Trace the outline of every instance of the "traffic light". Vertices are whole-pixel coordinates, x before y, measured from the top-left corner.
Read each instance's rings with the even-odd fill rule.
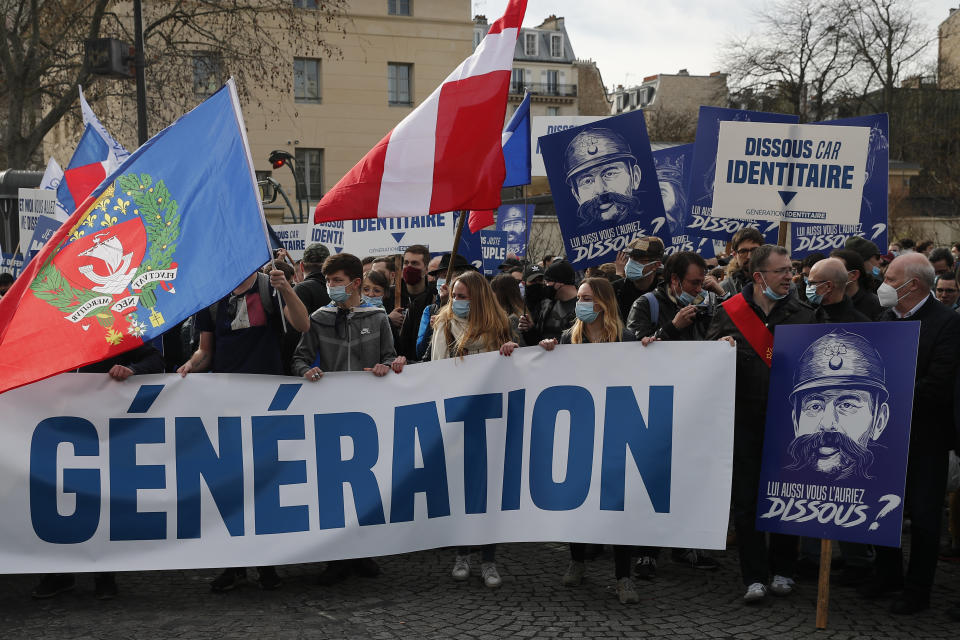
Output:
[[[118,78],[134,78],[134,71],[132,67],[134,56],[132,47],[128,44],[112,38],[100,38],[85,41],[85,55],[91,71],[95,75],[100,75]]]
[[[286,165],[294,160],[293,156],[290,153],[283,150],[273,150],[268,158],[274,169],[278,169]]]

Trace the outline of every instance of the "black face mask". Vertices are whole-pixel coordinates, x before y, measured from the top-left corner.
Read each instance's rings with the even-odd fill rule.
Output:
[[[541,298],[551,300],[555,298],[556,294],[556,289],[552,286],[548,286],[544,285],[542,291]]]

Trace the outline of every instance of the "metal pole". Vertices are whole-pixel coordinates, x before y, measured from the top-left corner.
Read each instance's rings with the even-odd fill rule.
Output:
[[[294,176],[295,182],[295,194],[297,198],[298,204],[299,223],[304,223],[304,217],[302,197],[302,192],[305,191],[305,179],[304,182],[304,189],[301,189],[298,179],[296,170],[293,165],[293,161],[287,163]]]
[[[148,140],[148,133],[146,103],[145,72],[145,63],[141,0],[133,0],[135,43],[135,61],[137,104],[138,145],[142,145]]]

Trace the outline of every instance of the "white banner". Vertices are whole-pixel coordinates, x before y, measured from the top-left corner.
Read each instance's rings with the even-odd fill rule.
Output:
[[[517,350],[510,359],[493,353],[410,366],[402,374],[329,373],[316,383],[285,377],[244,375],[136,376],[120,383],[103,374],[65,374],[0,395],[5,428],[0,460],[0,564],[7,573],[137,570],[284,564],[394,554],[439,547],[513,541],[565,541],[723,549],[728,521],[733,434],[735,350],[721,342],[560,346],[553,353],[534,347]]]
[[[273,225],[274,232],[279,240],[294,261],[301,260],[306,246],[310,244],[311,225],[307,224],[283,224],[279,225]]]
[[[720,125],[712,215],[727,218],[815,223],[855,224],[859,223],[870,131],[868,127],[833,126],[723,121]]]
[[[378,218],[344,221],[344,242],[342,251],[359,257],[401,254],[411,245],[421,244],[427,246],[432,253],[448,252],[452,250],[454,235],[454,213],[440,214],[408,217]]]
[[[547,176],[539,141],[540,137],[604,119],[606,116],[532,116],[531,127],[531,176]]]

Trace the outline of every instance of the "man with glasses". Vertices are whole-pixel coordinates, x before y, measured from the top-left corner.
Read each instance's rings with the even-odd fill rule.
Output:
[[[763,245],[753,249],[747,266],[751,281],[739,294],[729,297],[718,309],[706,336],[709,341],[732,336],[737,350],[734,449],[732,485],[732,502],[743,583],[747,588],[743,601],[755,604],[765,598],[770,575],[769,589],[776,595],[787,595],[792,592],[797,553],[797,537],[771,534],[769,552],[765,534],[755,529],[756,512],[774,331],[780,324],[812,324],[818,322],[817,312],[791,289],[792,268],[788,250],[774,245]]]
[[[953,272],[947,272],[937,277],[935,281],[935,286],[934,290],[935,296],[940,302],[950,309],[960,313],[960,308],[958,308],[958,298],[960,298],[960,290],[958,287],[956,276]]]
[[[731,244],[739,269],[728,276],[721,284],[727,297],[734,296],[752,282],[749,272],[748,266],[752,252],[759,247],[764,244],[765,240],[763,236],[757,229],[746,227],[734,234]]]

